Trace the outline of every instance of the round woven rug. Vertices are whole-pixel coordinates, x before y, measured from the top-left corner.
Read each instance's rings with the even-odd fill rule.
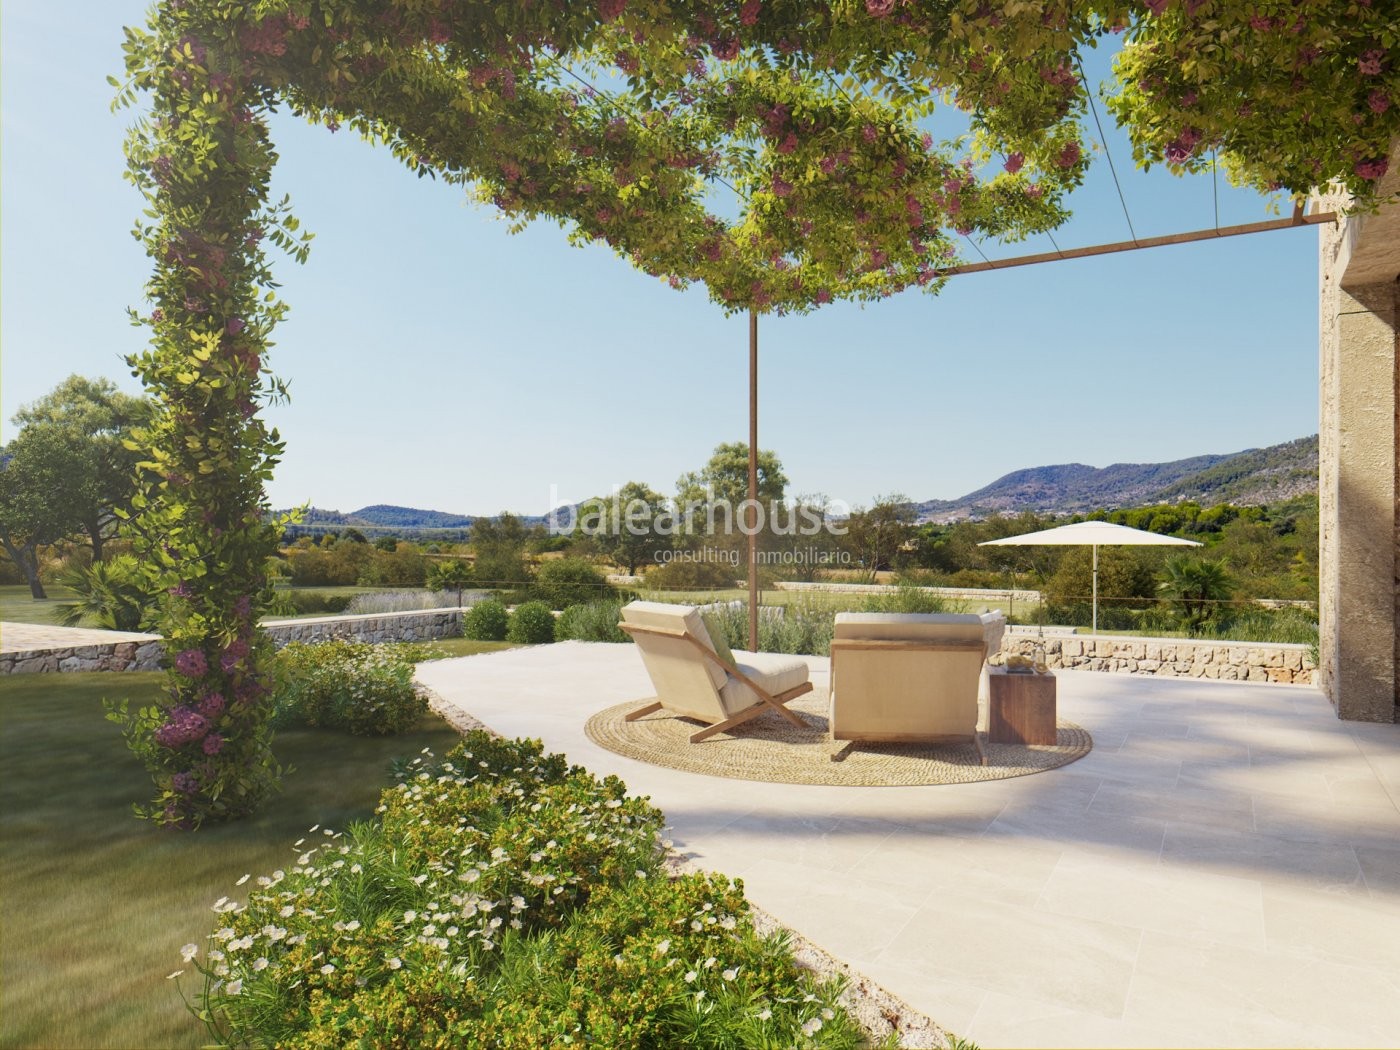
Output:
[[[610,707],[592,716],[585,727],[589,739],[609,751],[658,766],[713,776],[768,782],[847,786],[907,786],[966,783],[1019,777],[1066,765],[1089,753],[1093,741],[1088,731],[1073,723],[1059,721],[1055,747],[991,743],[981,734],[989,764],[982,766],[973,743],[911,744],[829,741],[826,691],[816,690],[787,705],[807,724],[801,730],[772,712],[694,745],[688,739],[703,723],[658,711],[634,722],[624,722],[624,716],[645,702],[636,700]]]

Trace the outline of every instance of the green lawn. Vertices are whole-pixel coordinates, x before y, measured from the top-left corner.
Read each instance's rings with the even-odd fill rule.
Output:
[[[45,600],[36,600],[31,597],[28,585],[0,585],[0,621],[51,625],[57,622],[52,615],[52,609],[60,603],[73,600],[73,592],[66,587],[45,582],[45,590],[49,597]]]
[[[500,651],[519,647],[515,642],[478,641],[462,638],[450,638],[421,643],[431,650],[431,659],[467,656]]]
[[[144,770],[125,749],[117,726],[103,720],[103,697],[145,702],[156,696],[161,677],[148,674],[18,675],[0,681],[0,971],[0,1047],[195,1047],[205,1042],[203,1030],[185,1011],[168,973],[180,968],[179,946],[203,940],[216,924],[210,905],[221,896],[245,893],[233,885],[246,872],[255,876],[296,863],[293,843],[317,823],[338,829],[371,815],[393,757],[414,755],[426,746],[443,755],[459,738],[433,715],[412,735],[369,739],[316,730],[285,731],[277,737],[276,754],[295,770],[284,778],[284,791],[253,819],[191,833],[161,832],[131,816],[130,802],[146,798],[151,786]]]

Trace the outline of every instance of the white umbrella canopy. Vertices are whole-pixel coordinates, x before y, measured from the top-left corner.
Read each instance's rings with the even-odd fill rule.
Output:
[[[1086,521],[1035,532],[981,542],[978,546],[999,545],[1088,545],[1093,547],[1093,567],[1092,632],[1097,633],[1098,546],[1114,545],[1159,545],[1202,546],[1199,542],[1160,534],[1102,521]]]

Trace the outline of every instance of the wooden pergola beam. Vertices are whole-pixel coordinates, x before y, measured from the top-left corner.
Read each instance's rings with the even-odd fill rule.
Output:
[[[961,265],[937,271],[939,276],[952,276],[1042,263],[1062,261],[1127,251],[1200,241],[1333,222],[1338,218],[1335,212],[1306,215],[1297,208],[1292,218],[1272,220],[1114,243]]]

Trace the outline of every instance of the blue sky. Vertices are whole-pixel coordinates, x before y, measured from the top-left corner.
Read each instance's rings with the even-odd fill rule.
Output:
[[[678,474],[702,466],[716,443],[746,439],[747,326],[743,317],[725,318],[700,289],[675,293],[604,250],[569,248],[560,229],[541,225],[513,237],[491,212],[465,202],[460,191],[415,178],[383,151],[279,114],[272,130],[282,158],[274,182],[316,238],[308,264],[274,260],[292,314],[277,332],[271,363],[291,383],[292,403],[270,413],[289,446],[269,493],[278,507],[304,502],[345,511],[378,501],[467,513],[544,512],[553,486],[561,499],[579,500],[635,478],[670,493]],[[1056,463],[1151,462],[1265,446],[1317,431],[1317,230],[1303,229],[959,277],[937,297],[911,293],[867,307],[832,305],[808,316],[761,321],[760,444],[779,453],[795,492],[821,492],[854,505],[895,490],[917,499],[957,497],[1017,468]],[[121,26],[144,21],[144,2],[2,0],[0,18],[0,431],[8,441],[13,412],[73,372],[106,376],[137,392],[121,358],[143,344],[124,311],[140,304],[147,260],[129,233],[142,201],[122,177],[121,144],[131,113],[111,114],[107,75],[121,73]],[[1212,226],[1212,180],[1133,171],[1125,138],[1111,131],[1109,141],[1139,237]],[[1128,239],[1127,225],[1101,153],[1057,240],[1062,248]],[[1226,187],[1219,184],[1221,224],[1268,219],[1262,198]],[[1018,245],[985,247],[992,257],[1051,250],[1043,237]],[[1091,77],[1107,69],[1107,55],[1094,56]]]

